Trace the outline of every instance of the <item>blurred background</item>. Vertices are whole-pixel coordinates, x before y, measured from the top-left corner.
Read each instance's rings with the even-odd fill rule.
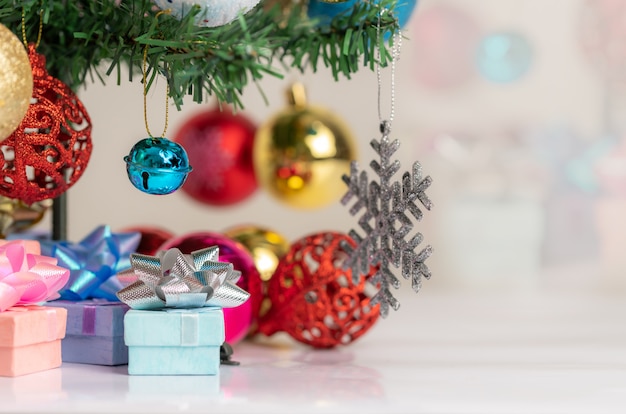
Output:
[[[400,140],[401,171],[409,170],[416,159],[434,182],[428,193],[435,206],[417,226],[435,252],[427,262],[433,274],[427,289],[520,289],[589,287],[616,290],[626,285],[626,254],[626,221],[620,216],[626,209],[626,152],[622,146],[626,98],[626,2],[618,0],[419,0],[405,28],[392,90],[390,67],[381,70],[381,112],[385,119],[390,114],[392,95],[396,104],[391,137]],[[98,225],[109,224],[114,231],[131,227],[160,227],[178,236],[195,231],[221,231],[234,225],[251,224],[271,228],[292,242],[316,232],[327,230],[347,233],[359,223],[338,200],[317,208],[296,208],[279,201],[261,187],[244,200],[228,206],[213,206],[199,201],[182,191],[164,196],[148,195],[136,190],[128,180],[123,159],[136,142],[147,136],[144,124],[143,90],[139,79],[117,85],[113,76],[104,86],[97,80],[78,92],[92,119],[94,152],[86,172],[68,194],[68,239],[77,242]],[[354,78],[335,81],[323,67],[316,73],[288,73],[283,80],[268,78],[259,83],[267,101],[253,84],[244,91],[242,115],[259,127],[287,106],[286,93],[293,81],[305,84],[309,103],[332,111],[355,136],[359,166],[367,170],[371,159],[379,159],[368,143],[379,136],[377,73],[363,68]],[[215,109],[216,102],[196,104],[189,99],[180,111],[170,105],[168,136],[173,137],[193,117]],[[164,123],[164,82],[161,78],[148,93],[147,110],[151,130],[160,131]],[[49,216],[37,226],[45,230],[50,227]]]

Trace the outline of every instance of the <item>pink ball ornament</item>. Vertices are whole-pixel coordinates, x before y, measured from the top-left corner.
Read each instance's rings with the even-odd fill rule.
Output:
[[[219,261],[233,263],[234,269],[243,273],[237,285],[250,293],[251,297],[255,295],[261,295],[261,292],[251,291],[255,286],[248,283],[249,280],[261,278],[251,255],[243,245],[219,233],[211,232],[195,232],[172,238],[165,242],[158,250],[165,250],[177,247],[183,254],[189,254],[194,251],[213,246],[219,246]],[[224,308],[226,342],[234,344],[242,340],[247,334],[251,326],[253,311],[251,298],[243,304],[234,308]]]
[[[582,5],[580,17],[579,34],[580,46],[589,63],[603,78],[617,82],[626,82],[626,44],[624,40],[626,33],[626,4],[621,0],[585,0]]]
[[[461,9],[441,4],[422,9],[411,22],[410,32],[409,36],[411,40],[410,45],[413,49],[413,63],[414,73],[418,82],[431,89],[442,90],[461,86],[470,80],[474,74],[474,60],[475,52],[480,40],[480,29],[473,17]]]

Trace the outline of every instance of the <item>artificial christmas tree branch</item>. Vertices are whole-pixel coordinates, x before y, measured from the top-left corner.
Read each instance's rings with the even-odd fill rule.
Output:
[[[264,7],[263,3],[230,24],[213,28],[194,26],[194,17],[200,10],[194,10],[181,20],[158,11],[150,0],[105,0],[83,1],[45,0],[0,0],[0,21],[21,37],[22,13],[24,9],[27,40],[36,39],[41,13],[43,21],[43,36],[38,51],[47,57],[49,72],[75,89],[96,78],[105,83],[112,77],[119,83],[125,70],[130,80],[140,79],[143,49],[148,46],[148,81],[157,73],[167,77],[172,99],[179,108],[187,94],[196,102],[202,102],[209,96],[216,96],[220,101],[242,107],[240,96],[247,85],[266,76],[282,77],[286,67],[303,72],[308,69],[317,71],[321,62],[330,69],[335,80],[341,75],[348,78],[362,67],[375,68],[375,48],[381,48],[381,64],[385,65],[389,55],[386,45],[377,34],[379,19],[381,34],[397,31],[398,25],[391,12],[378,17],[380,9],[393,10],[397,0],[383,0],[376,4],[364,1],[358,3],[351,14],[335,16],[329,26],[321,27],[307,17],[302,5],[296,3],[287,14],[279,4]]]

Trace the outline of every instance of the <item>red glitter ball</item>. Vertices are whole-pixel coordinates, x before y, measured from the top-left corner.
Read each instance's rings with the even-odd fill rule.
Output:
[[[235,114],[227,107],[223,111],[217,108],[197,114],[185,122],[176,134],[174,140],[185,148],[188,153],[190,164],[194,166],[194,172],[190,174],[182,188],[183,192],[202,203],[215,206],[224,206],[231,205],[241,202],[251,196],[256,190],[258,186],[254,170],[252,158],[252,151],[256,128],[253,122],[239,113]]]
[[[30,105],[24,118],[18,128],[0,144],[0,161],[2,165],[2,177],[0,181],[0,195],[21,200],[28,204],[57,197],[69,189],[82,175],[90,158],[92,149],[91,134],[91,121],[82,103],[67,85],[47,73],[45,57],[35,52],[35,46],[31,44],[28,49],[33,76],[33,101]]]
[[[281,260],[274,274],[269,282],[268,293],[272,306],[259,322],[259,331],[266,335],[271,335],[279,331],[284,331],[298,341],[319,348],[331,348],[338,345],[346,345],[359,338],[371,328],[379,318],[379,304],[372,305],[369,297],[366,293],[367,279],[375,273],[376,268],[372,266],[367,276],[361,276],[356,284],[352,280],[351,269],[342,269],[342,263],[348,255],[340,244],[344,240],[354,246],[354,241],[346,235],[332,232],[312,234],[294,243],[288,252]]]

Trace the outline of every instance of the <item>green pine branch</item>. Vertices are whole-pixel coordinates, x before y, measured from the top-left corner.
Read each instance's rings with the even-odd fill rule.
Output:
[[[303,72],[308,69],[317,71],[320,63],[329,68],[335,80],[341,75],[348,78],[363,67],[373,68],[377,60],[376,49],[380,49],[380,62],[384,67],[389,57],[387,46],[381,39],[384,34],[397,30],[397,21],[391,13],[378,14],[381,9],[393,10],[397,0],[382,0],[376,5],[364,0],[357,4],[351,14],[336,16],[328,27],[320,29],[316,22],[307,18],[302,6],[297,4],[286,14],[279,4],[269,7],[259,6],[230,24],[215,28],[196,27],[192,22],[197,10],[180,20],[158,11],[150,0],[122,0],[118,6],[114,0],[77,1],[55,0],[0,0],[0,22],[22,37],[22,12],[25,17],[26,40],[35,43],[41,20],[43,30],[38,52],[46,56],[49,72],[76,89],[89,80],[99,79],[105,84],[112,76],[119,84],[125,72],[129,80],[142,79],[143,51],[148,47],[147,70],[148,88],[157,74],[167,77],[171,96],[178,107],[182,106],[184,95],[191,95],[196,102],[203,102],[208,95],[238,107],[242,106],[240,98],[246,86],[267,76],[281,77],[289,68]]]

